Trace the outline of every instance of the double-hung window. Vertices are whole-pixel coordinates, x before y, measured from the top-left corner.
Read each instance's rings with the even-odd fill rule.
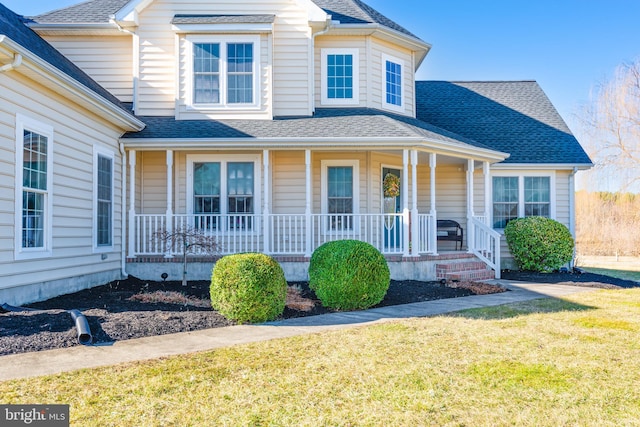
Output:
[[[328,215],[328,222],[326,228],[330,231],[350,231],[354,229],[354,216],[358,211],[358,161],[322,161],[322,184],[321,188],[322,198],[322,211]]]
[[[94,153],[94,202],[95,240],[95,251],[101,251],[110,250],[113,246],[113,229],[114,207],[114,158],[113,153],[96,149]]]
[[[322,104],[342,105],[351,105],[359,103],[359,53],[358,49],[321,49],[321,100]]]
[[[516,218],[534,216],[553,217],[553,199],[554,175],[528,176],[493,176],[493,227],[499,229],[503,229],[509,221]]]
[[[16,259],[20,259],[47,256],[51,256],[52,204],[51,196],[52,180],[52,155],[53,131],[51,127],[25,117],[18,114],[16,121],[16,158],[17,162],[16,187],[16,236],[15,253]]]
[[[403,68],[402,61],[396,58],[385,55],[382,55],[383,79],[382,96],[383,94],[383,107],[394,110],[402,110],[403,106]]]
[[[191,85],[189,92],[190,99],[189,103],[192,107],[201,108],[244,108],[257,105],[259,87],[258,70],[259,36],[238,36],[230,39],[199,36],[194,36],[187,39],[190,47]]]
[[[188,165],[189,169],[188,193],[190,194],[189,211],[194,214],[196,228],[212,231],[242,230],[247,231],[255,230],[254,215],[259,204],[258,195],[259,181],[258,170],[258,159],[251,156],[239,156],[238,158],[223,156],[194,155],[189,157]],[[227,220],[223,222],[222,218],[226,216]]]

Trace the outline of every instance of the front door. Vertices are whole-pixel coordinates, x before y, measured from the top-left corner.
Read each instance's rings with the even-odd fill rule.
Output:
[[[402,224],[400,216],[385,216],[383,223],[383,227],[385,250],[394,251],[402,247],[402,237],[401,228]],[[392,174],[398,178],[398,182],[400,184],[401,170],[397,169],[384,167],[382,170],[382,189],[383,213],[388,214],[396,214],[401,212],[402,201],[402,194],[392,198],[385,198],[384,183],[384,179],[388,174]]]

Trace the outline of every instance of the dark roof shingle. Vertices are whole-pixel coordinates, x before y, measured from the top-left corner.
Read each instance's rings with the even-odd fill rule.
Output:
[[[592,164],[590,159],[539,85],[533,81],[491,82],[469,82],[417,81],[416,88],[417,118],[424,121],[472,139],[501,152],[507,152],[511,155],[504,163],[521,163]]]
[[[36,22],[42,24],[49,23],[109,23],[109,18],[125,6],[130,0],[90,0],[88,1],[42,14],[31,18]],[[360,0],[312,0],[316,5],[332,16],[333,19],[345,24],[379,24],[415,38],[419,38],[406,29]]]
[[[127,110],[125,106],[113,95],[101,86],[67,58],[33,31],[25,25],[25,18],[18,15],[13,12],[0,3],[0,34],[4,35],[21,46],[25,49],[31,52],[57,69],[123,110]]]
[[[273,120],[177,120],[173,117],[138,117],[148,126],[140,132],[129,132],[122,138],[131,140],[140,139],[190,139],[194,138],[213,139],[258,138],[300,138],[300,140],[318,138],[385,138],[401,140],[405,138],[417,138],[467,147],[471,146],[489,150],[489,148],[472,140],[413,118],[384,112],[372,109],[358,108],[348,109],[317,109],[314,117],[277,118]]]
[[[275,15],[222,15],[176,14],[170,23],[177,25],[184,24],[268,24],[273,23],[275,19]]]

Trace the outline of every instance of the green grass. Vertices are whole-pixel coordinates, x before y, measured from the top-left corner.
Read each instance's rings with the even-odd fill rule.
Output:
[[[402,426],[559,426],[611,426],[640,425],[640,339],[640,289],[606,291],[602,290],[572,295],[565,300],[545,299],[491,308],[475,309],[433,318],[413,319],[260,343],[147,362],[0,383],[3,403],[65,403],[71,405],[71,425],[76,426]]]
[[[580,267],[584,270],[591,273],[606,275],[621,279],[628,280],[636,281],[640,282],[640,271],[619,270],[599,268],[587,267]]]

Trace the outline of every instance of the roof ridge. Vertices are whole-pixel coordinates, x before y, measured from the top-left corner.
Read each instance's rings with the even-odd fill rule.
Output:
[[[426,82],[437,83],[441,82],[442,83],[496,83],[494,84],[501,83],[537,83],[537,80],[533,79],[523,79],[521,80],[416,80],[416,83]]]
[[[95,2],[97,0],[86,0],[78,3],[76,3],[66,6],[51,10],[48,11],[37,15],[33,15],[27,17],[29,18],[36,18],[44,16],[63,11],[64,10],[73,8],[89,3]]]

